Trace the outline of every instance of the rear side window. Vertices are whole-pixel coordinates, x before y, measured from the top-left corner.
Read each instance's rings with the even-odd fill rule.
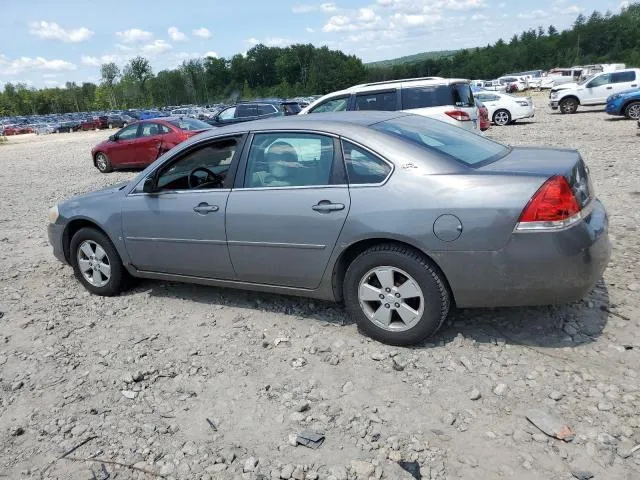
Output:
[[[453,90],[452,86],[444,85],[432,85],[434,86],[415,87],[403,88],[401,91],[401,101],[403,110],[452,105],[455,103]]]
[[[625,72],[619,72],[611,74],[611,83],[621,83],[632,82],[636,79],[636,75],[635,71],[627,71]]]
[[[297,114],[301,111],[301,106],[297,103],[287,103],[282,105],[282,108],[285,113],[290,115]]]
[[[503,145],[471,132],[436,120],[414,115],[408,115],[402,117],[378,123],[371,126],[372,128],[403,139],[431,151],[448,156],[469,166],[491,162],[509,153],[509,148]]]
[[[378,184],[383,182],[387,177],[391,171],[391,166],[381,159],[367,151],[347,141],[342,140],[342,145],[345,163],[347,171],[349,184],[353,185],[360,184]]]
[[[611,79],[611,74],[604,74],[594,78],[587,86],[587,88],[593,88],[605,85],[610,83],[611,82],[610,77]]]
[[[392,91],[364,93],[356,95],[356,110],[370,110],[393,111],[397,110],[397,94],[395,90]]]
[[[348,104],[348,96],[344,96],[346,97],[341,97],[329,99],[321,103],[312,109],[311,108],[311,113],[333,112],[342,111],[346,111]]]
[[[211,128],[210,125],[202,121],[188,117],[181,117],[181,118],[174,120],[168,122],[182,130],[193,131],[198,130],[202,130]]]

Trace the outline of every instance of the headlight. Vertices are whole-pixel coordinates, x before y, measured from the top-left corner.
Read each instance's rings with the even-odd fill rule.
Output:
[[[551,92],[550,94],[550,98],[557,98],[558,96],[558,92]]]
[[[56,205],[49,209],[48,216],[49,222],[54,224],[57,220],[59,216],[58,206]]]

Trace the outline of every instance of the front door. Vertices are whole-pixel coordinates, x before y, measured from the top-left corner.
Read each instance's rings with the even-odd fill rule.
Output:
[[[130,165],[136,157],[136,151],[135,144],[137,137],[139,124],[137,122],[136,124],[130,125],[124,128],[115,134],[115,140],[110,142],[109,151],[109,155],[112,165],[117,167],[121,166]]]
[[[169,132],[168,127],[154,122],[146,122],[141,124],[137,139],[134,143],[134,147],[136,151],[135,156],[135,164],[141,166],[145,166],[150,164],[157,159],[162,148],[164,135]]]
[[[613,90],[613,86],[610,81],[610,74],[601,74],[590,81],[586,85],[585,92],[581,104],[588,105],[605,104],[608,96],[612,94]]]
[[[350,208],[350,197],[336,142],[332,137],[311,133],[282,133],[255,133],[247,158],[243,184],[231,192],[227,207],[227,235],[231,259],[239,280],[249,282],[313,289],[318,287]]]
[[[242,137],[229,137],[199,144],[166,163],[152,173],[156,186],[155,193],[143,193],[141,184],[125,199],[122,215],[126,247],[133,264],[139,270],[208,278],[233,279],[234,275],[226,243],[225,224],[225,210],[232,180],[228,175],[241,150]]]

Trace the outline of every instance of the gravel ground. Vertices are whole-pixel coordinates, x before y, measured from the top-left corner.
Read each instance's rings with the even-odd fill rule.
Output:
[[[66,197],[133,177],[131,171],[101,175],[87,158],[90,147],[108,133],[98,132],[12,138],[0,148],[0,441],[0,477],[80,479],[132,478],[239,479],[470,479],[517,478],[521,480],[588,478],[637,480],[640,476],[640,300],[639,184],[638,143],[633,122],[610,119],[602,112],[585,111],[569,117],[547,112],[543,95],[538,97],[536,121],[490,130],[488,136],[510,143],[579,148],[589,165],[597,192],[610,212],[613,255],[604,279],[584,301],[559,307],[456,311],[434,341],[415,348],[391,348],[362,337],[338,305],[300,299],[170,283],[145,282],[116,299],[91,296],[73,278],[71,269],[54,260],[46,238],[47,208]],[[549,438],[526,419],[533,407],[558,418],[576,433],[570,442]],[[291,445],[302,430],[322,431],[327,438],[319,449]]]

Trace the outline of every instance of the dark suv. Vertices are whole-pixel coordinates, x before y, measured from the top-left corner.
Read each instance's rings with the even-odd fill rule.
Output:
[[[205,121],[208,123],[215,126],[220,126],[254,120],[280,116],[295,115],[299,113],[301,109],[298,103],[290,101],[266,99],[267,100],[257,100],[249,102],[241,102],[222,110],[212,118]]]

